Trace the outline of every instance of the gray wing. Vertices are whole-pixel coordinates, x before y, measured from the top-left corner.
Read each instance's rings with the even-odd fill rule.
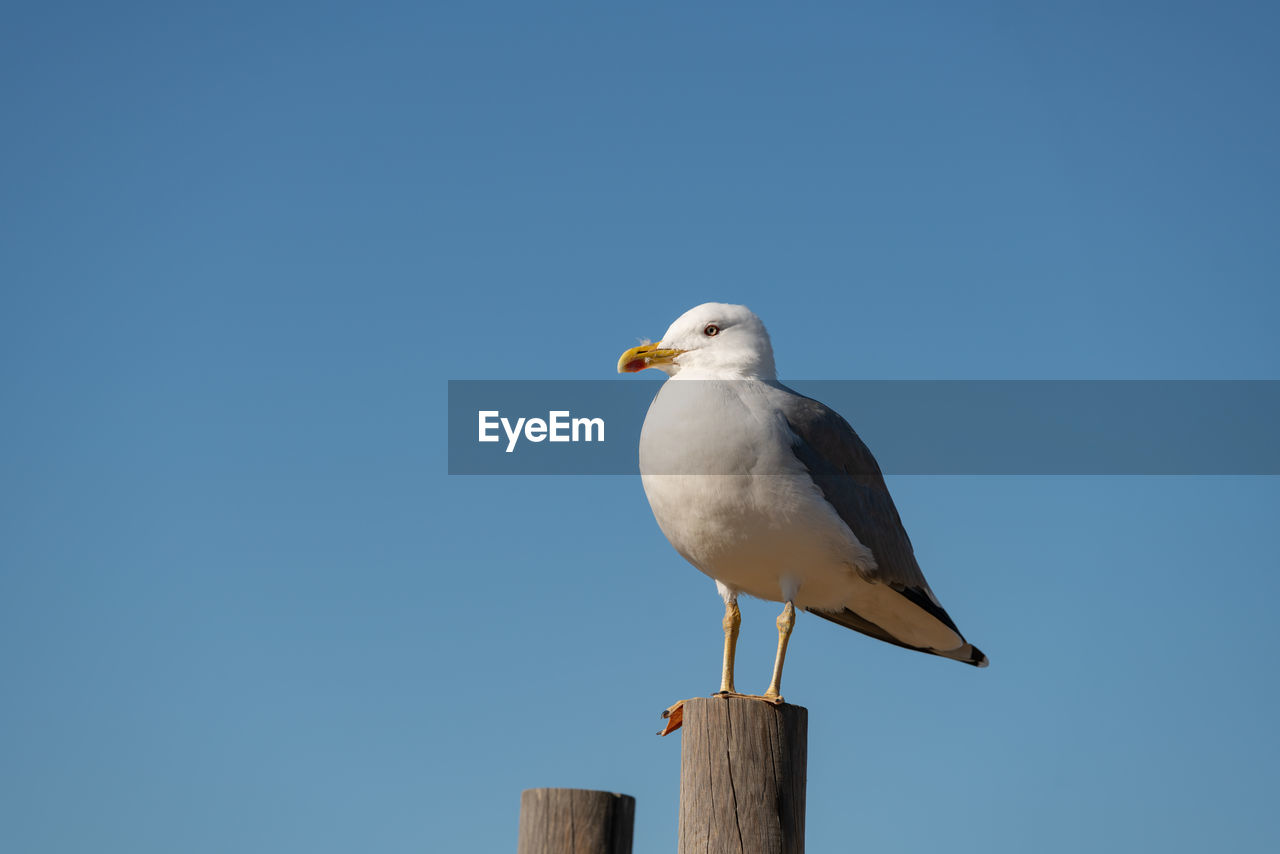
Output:
[[[794,437],[793,452],[856,538],[873,553],[877,566],[869,575],[870,579],[884,583],[960,635],[960,631],[929,588],[914,554],[914,550],[874,456],[843,417],[823,404],[781,386],[780,405]],[[878,639],[915,649],[893,637],[891,633],[846,609],[843,613],[835,614],[817,611],[813,613]],[[968,643],[954,651],[923,650],[980,666],[986,665],[986,657]]]

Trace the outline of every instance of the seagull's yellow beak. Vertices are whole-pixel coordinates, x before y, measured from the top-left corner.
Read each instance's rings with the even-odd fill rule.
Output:
[[[617,369],[619,373],[636,372],[663,364],[671,363],[678,355],[686,351],[678,349],[662,349],[658,343],[650,343],[631,348],[623,353],[619,359]]]

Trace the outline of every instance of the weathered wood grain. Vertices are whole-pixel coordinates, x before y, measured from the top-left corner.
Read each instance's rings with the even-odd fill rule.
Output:
[[[711,697],[686,701],[683,711],[679,836],[678,854],[724,854],[729,851],[756,854],[802,854],[804,847],[805,795],[807,758],[807,709],[798,706],[778,705],[747,698]]]
[[[540,788],[522,791],[519,830],[518,854],[631,854],[636,800],[632,796],[592,790],[557,788]]]

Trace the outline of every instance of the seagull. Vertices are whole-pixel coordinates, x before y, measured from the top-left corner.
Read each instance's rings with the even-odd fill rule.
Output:
[[[671,325],[660,341],[629,348],[617,361],[620,374],[654,368],[668,375],[649,408],[639,440],[639,465],[643,487],[658,525],[677,552],[714,581],[724,604],[724,654],[719,694],[782,702],[781,677],[797,608],[885,642],[983,668],[988,658],[966,640],[927,584],[875,458],[845,419],[821,403],[798,393],[778,382],[770,338],[761,320],[745,306],[709,302],[688,310]],[[734,680],[734,659],[741,618],[737,599],[742,594],[786,604],[777,620],[778,645],[770,683],[763,695],[738,694]],[[666,715],[675,717],[679,727],[678,702]]]

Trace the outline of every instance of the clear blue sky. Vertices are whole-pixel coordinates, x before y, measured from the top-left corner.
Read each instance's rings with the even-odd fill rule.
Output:
[[[537,786],[605,787],[638,797],[637,852],[674,847],[679,741],[653,736],[667,703],[717,687],[720,600],[660,536],[635,477],[449,478],[444,472],[446,379],[610,377],[619,352],[706,299],[747,303],[770,325],[783,378],[1276,378],[1280,227],[1277,13],[1271,3],[795,4],[44,3],[9,9],[0,39],[0,400],[0,847],[15,852],[513,851],[520,789]],[[1001,852],[1276,850],[1277,767],[1277,478],[899,478],[890,483],[935,591],[993,664],[984,672],[899,650],[804,616],[796,627],[784,691],[810,709],[809,850]],[[774,646],[773,604],[745,605],[739,685],[764,687]]]

